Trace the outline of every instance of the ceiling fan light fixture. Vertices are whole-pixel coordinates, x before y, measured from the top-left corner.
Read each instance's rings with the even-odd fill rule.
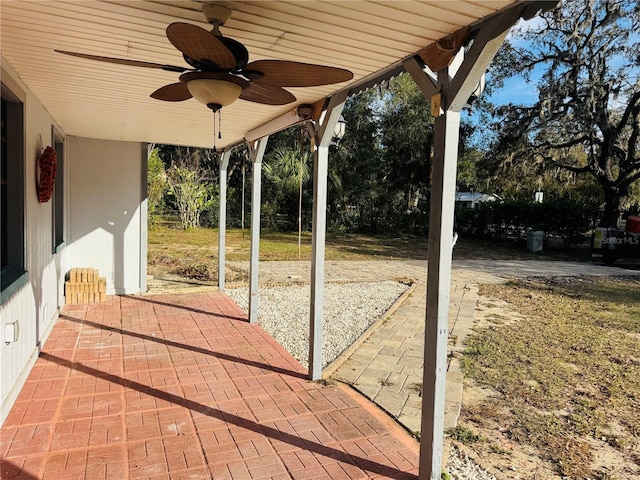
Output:
[[[181,75],[180,80],[186,84],[187,88],[193,97],[198,101],[206,105],[214,111],[219,109],[232,103],[238,99],[244,89],[248,87],[248,82],[232,75],[224,74],[197,72],[191,72]]]
[[[242,91],[242,87],[234,83],[223,80],[213,79],[200,79],[196,80],[192,80],[187,83],[187,87],[195,99],[205,105],[214,104],[220,105],[220,107],[226,106],[238,99]]]

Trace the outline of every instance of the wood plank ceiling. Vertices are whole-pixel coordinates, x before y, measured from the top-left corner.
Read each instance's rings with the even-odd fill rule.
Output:
[[[178,74],[165,71],[110,64],[64,56],[53,51],[57,49],[175,65],[186,65],[178,52],[165,37],[165,27],[172,22],[182,21],[210,28],[201,12],[203,2],[186,0],[156,1],[128,0],[43,1],[1,0],[0,5],[1,30],[0,47],[4,58],[54,117],[66,134],[86,137],[212,147],[213,143],[213,114],[193,99],[178,104],[152,100],[148,95],[160,86],[177,81]],[[236,1],[220,2],[232,10],[232,17],[221,29],[223,34],[241,42],[249,49],[250,60],[279,59],[321,64],[350,69],[354,74],[354,84],[449,35],[513,3],[509,1],[392,1]],[[313,88],[289,88],[298,101],[284,106],[267,106],[240,100],[222,109],[222,140],[216,141],[218,147],[237,142],[249,131],[303,103],[313,103],[345,87],[340,84]]]

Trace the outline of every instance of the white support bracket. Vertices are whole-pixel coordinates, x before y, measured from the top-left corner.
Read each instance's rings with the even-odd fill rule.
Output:
[[[414,57],[407,58],[403,63],[403,67],[411,76],[413,80],[423,94],[425,98],[429,99],[438,93],[437,78],[428,73],[424,68],[418,58]]]
[[[344,104],[348,96],[348,92],[343,91],[334,95],[330,98],[326,108],[319,122],[315,126],[316,134],[315,138],[317,146],[324,146],[328,147],[332,141],[335,128],[344,107]]]
[[[475,37],[471,46],[468,51],[464,53],[464,57],[458,68],[453,71],[454,75],[450,78],[450,82],[444,107],[445,109],[460,112],[465,106],[481,80],[491,62],[502,45],[506,36],[514,24],[519,20],[525,5],[519,5],[491,18],[481,26]]]

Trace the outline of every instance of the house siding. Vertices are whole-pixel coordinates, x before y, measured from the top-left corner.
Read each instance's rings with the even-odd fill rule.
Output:
[[[70,183],[73,187],[70,193],[70,220],[69,247],[72,251],[73,267],[98,269],[101,276],[107,278],[107,294],[131,294],[141,292],[141,232],[146,230],[141,211],[142,194],[141,189],[142,179],[141,144],[136,142],[124,142],[67,136],[67,148],[69,152]]]
[[[15,292],[0,308],[0,317],[4,335],[4,324],[18,322],[19,328],[18,341],[10,343],[0,342],[0,393],[2,401],[1,419],[4,420],[28,373],[39,352],[39,347],[46,339],[57,317],[64,300],[62,289],[67,256],[64,250],[57,254],[53,254],[52,222],[53,214],[51,201],[40,205],[37,198],[36,179],[37,160],[42,148],[51,144],[51,129],[53,124],[60,130],[53,119],[26,87],[6,61],[2,57],[3,82],[21,90],[24,107],[24,200],[25,268],[28,273],[28,282]]]
[[[17,341],[6,344],[3,336],[0,342],[0,423],[4,421],[35,361],[64,304],[64,285],[66,273],[73,267],[97,268],[108,281],[108,293],[138,293],[146,288],[146,272],[141,268],[146,260],[146,222],[144,178],[146,144],[65,136],[63,130],[20,79],[6,59],[2,57],[3,82],[21,90],[24,107],[24,200],[25,266],[29,280],[0,305],[0,335],[4,335],[4,325],[18,321],[19,335]],[[43,204],[38,203],[36,183],[37,161],[42,148],[53,143],[52,125],[64,136],[64,208],[65,247],[54,253],[53,206],[51,201]]]

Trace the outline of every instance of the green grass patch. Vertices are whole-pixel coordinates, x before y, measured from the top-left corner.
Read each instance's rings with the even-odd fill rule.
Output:
[[[454,440],[459,442],[465,445],[471,445],[476,443],[481,440],[481,436],[475,433],[465,426],[457,425],[457,426],[449,429],[445,432],[448,436]]]

